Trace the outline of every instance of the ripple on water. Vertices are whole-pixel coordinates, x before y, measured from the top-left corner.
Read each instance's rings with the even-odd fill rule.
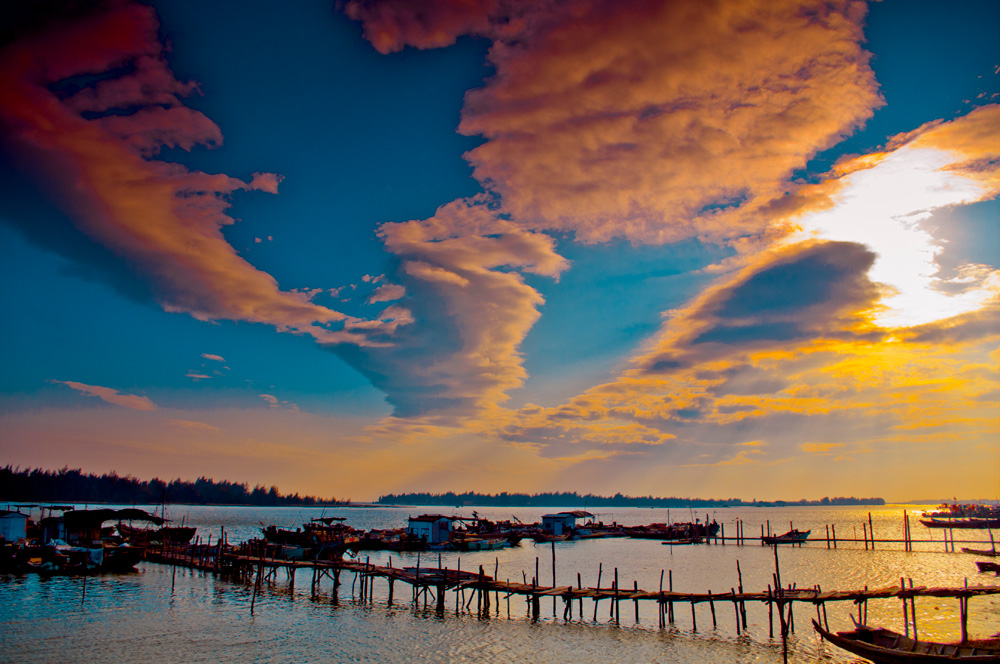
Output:
[[[94,577],[84,579],[0,576],[1,662],[218,662],[222,660],[266,662],[560,662],[781,662],[781,645],[768,639],[768,614],[764,605],[747,605],[751,638],[735,635],[733,605],[717,603],[718,629],[711,629],[711,616],[705,604],[697,607],[698,632],[693,631],[689,605],[677,606],[677,625],[659,631],[655,604],[643,604],[636,627],[630,601],[621,605],[622,627],[609,623],[609,601],[599,605],[595,625],[593,602],[585,601],[583,621],[576,603],[570,623],[563,622],[561,600],[554,618],[550,601],[542,603],[542,621],[531,624],[524,601],[511,600],[509,621],[503,596],[488,621],[455,612],[454,594],[449,594],[445,616],[412,605],[405,586],[396,585],[396,606],[388,608],[385,581],[376,581],[372,605],[352,601],[350,576],[334,601],[329,579],[324,582],[319,599],[308,598],[309,576],[300,572],[293,593],[284,577],[257,597],[251,617],[252,588],[191,571],[144,563],[137,574]],[[595,585],[600,567],[603,587],[609,586],[617,566],[622,587],[658,588],[661,570],[671,570],[676,590],[726,592],[737,585],[737,560],[746,590],[764,590],[771,581],[775,560],[770,549],[758,546],[667,547],[644,540],[600,540],[557,545],[557,583]],[[945,553],[939,545],[911,553],[846,545],[836,551],[813,545],[779,551],[783,581],[834,589],[874,587],[913,577],[915,585],[957,585],[992,581],[976,574],[973,557]],[[442,565],[470,570],[482,565],[487,573],[518,581],[535,576],[536,564],[542,583],[551,583],[551,546],[535,546],[529,540],[521,547],[493,552],[442,555]],[[727,533],[735,533],[735,518],[743,519],[747,536],[771,519],[774,531],[779,521],[823,533],[826,523],[836,523],[839,536],[849,536],[867,520],[867,510],[717,510],[714,517],[727,524]],[[257,508],[189,508],[188,522],[251,534],[259,521],[271,522],[270,513]],[[818,640],[808,627],[812,606],[796,606],[797,633],[790,638],[791,662],[852,661],[849,657]],[[916,602],[922,636],[953,638],[958,628],[956,600],[927,598]],[[983,635],[1000,630],[1000,599],[978,597],[972,600],[972,634]],[[869,621],[901,629],[902,606],[897,600],[869,603]],[[899,532],[900,508],[873,510],[876,532],[890,536]],[[348,511],[360,525],[405,520],[405,511]],[[667,521],[664,510],[619,510],[612,518],[625,523]],[[845,628],[854,606],[850,602],[827,607],[831,626]],[[301,510],[276,513],[275,522],[294,526]],[[416,556],[393,554],[393,564],[415,565]],[[483,511],[485,517],[509,518],[508,510]],[[371,554],[372,562],[388,563],[388,554]]]

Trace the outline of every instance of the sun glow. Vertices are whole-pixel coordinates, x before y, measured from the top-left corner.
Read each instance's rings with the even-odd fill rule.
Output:
[[[800,221],[802,232],[814,238],[864,243],[877,253],[878,257],[870,273],[871,279],[885,286],[887,291],[875,316],[876,322],[887,327],[904,327],[932,322],[978,309],[1000,293],[1000,272],[975,265],[965,265],[954,279],[943,279],[936,258],[948,239],[934,236],[923,222],[939,209],[980,201],[989,195],[984,183],[951,168],[957,156],[945,150],[905,146],[875,160],[865,156],[849,163],[832,208],[808,215]],[[960,292],[946,293],[943,287],[960,285]]]

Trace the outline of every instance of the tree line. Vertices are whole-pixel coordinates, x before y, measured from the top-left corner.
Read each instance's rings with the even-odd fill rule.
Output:
[[[293,506],[325,504],[341,504],[349,502],[292,494],[282,494],[276,486],[266,487],[258,484],[251,489],[247,483],[238,483],[201,477],[192,482],[179,479],[167,481],[157,478],[146,481],[112,472],[99,475],[83,473],[81,469],[63,468],[57,471],[38,469],[19,469],[8,465],[0,470],[0,502],[50,502],[134,504],[155,504],[163,502],[191,504],[227,504],[273,506]]]
[[[458,507],[466,505],[508,507],[629,507],[691,508],[800,506],[855,505],[885,505],[883,498],[827,497],[817,500],[773,501],[745,501],[737,498],[719,499],[686,498],[678,497],[627,496],[620,493],[610,496],[587,494],[581,495],[575,492],[549,492],[532,494],[503,492],[496,494],[484,494],[473,492],[415,493],[389,494],[378,497],[377,503],[383,505],[437,505]]]

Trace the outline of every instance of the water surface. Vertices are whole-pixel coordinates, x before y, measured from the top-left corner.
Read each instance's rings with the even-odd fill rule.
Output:
[[[542,599],[541,621],[531,622],[525,600],[494,598],[490,618],[475,616],[475,599],[448,594],[444,615],[435,615],[432,603],[414,602],[406,585],[396,584],[394,606],[388,606],[386,580],[375,580],[372,601],[361,603],[351,575],[337,591],[325,578],[316,597],[310,597],[310,572],[300,571],[293,582],[283,573],[258,596],[251,616],[252,587],[198,572],[143,562],[136,573],[86,578],[0,575],[0,662],[194,662],[243,661],[266,662],[631,662],[783,662],[781,640],[770,638],[767,606],[748,603],[748,633],[737,635],[732,603],[716,603],[716,628],[708,605],[696,605],[693,623],[690,605],[675,605],[676,624],[660,630],[655,602],[641,603],[637,623],[632,602],[621,603],[619,626],[610,619],[610,602],[592,602],[574,603],[572,620],[563,620],[563,600]],[[661,577],[677,591],[726,592],[738,585],[737,561],[745,591],[765,591],[776,568],[772,548],[755,545],[665,547],[655,540],[612,539],[556,543],[555,581],[561,585],[597,585],[609,587],[617,569],[620,586],[657,590]],[[996,582],[992,575],[978,575],[973,555],[945,552],[941,535],[912,522],[914,537],[937,540],[905,553],[902,544],[877,545],[873,552],[856,542],[828,550],[824,542],[778,549],[782,582],[840,590],[890,585],[905,576],[918,586],[953,586]],[[471,509],[409,508],[280,508],[173,506],[169,517],[198,527],[204,541],[225,529],[230,543],[258,536],[261,523],[294,527],[316,516],[345,516],[354,527],[385,528],[405,526],[407,515],[428,512],[471,514]],[[790,525],[825,535],[825,525],[835,523],[839,537],[860,536],[870,511],[877,538],[902,538],[902,506],[877,507],[741,508],[709,510],[732,537],[741,518],[746,536],[759,535],[761,524],[781,533]],[[440,554],[442,566],[495,573],[498,578],[530,582],[537,569],[541,584],[553,583],[552,545],[525,541],[518,547],[496,551]],[[789,638],[789,662],[856,661],[814,635],[808,620],[817,614],[812,605],[796,604],[796,632]],[[921,598],[916,601],[920,637],[947,641],[959,637],[958,600]],[[969,630],[974,637],[1000,632],[1000,598],[972,598]],[[638,524],[668,521],[667,510],[629,508],[599,512],[604,522]],[[869,602],[868,621],[902,631],[902,607],[899,599]],[[533,520],[554,509],[476,508],[483,518]],[[847,629],[856,606],[847,601],[826,606],[831,628]],[[416,565],[417,554],[366,552],[374,564]],[[423,553],[419,562],[437,566],[439,553]],[[689,520],[690,513],[671,509],[669,520]],[[968,531],[975,536],[987,538],[987,531]]]

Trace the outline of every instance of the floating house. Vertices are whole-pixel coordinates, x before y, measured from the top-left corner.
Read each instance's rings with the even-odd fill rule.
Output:
[[[0,541],[11,542],[15,542],[26,537],[26,531],[27,515],[14,511],[0,510]]]
[[[576,526],[576,520],[582,518],[592,518],[594,515],[588,512],[580,510],[568,511],[552,514],[543,515],[541,528],[544,533],[555,536],[560,536],[571,533]]]
[[[440,515],[422,515],[415,517],[410,517],[408,522],[407,533],[415,538],[424,540],[428,544],[439,544],[449,541],[453,524],[459,518]]]

